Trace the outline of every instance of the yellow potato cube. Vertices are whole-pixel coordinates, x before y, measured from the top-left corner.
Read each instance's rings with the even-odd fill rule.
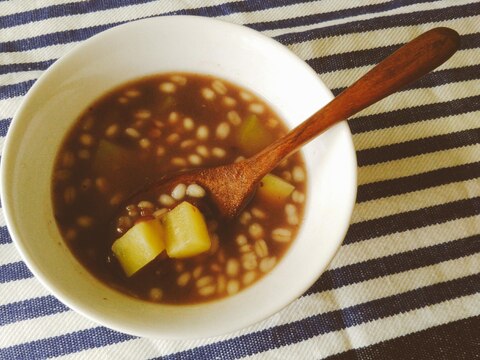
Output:
[[[119,261],[126,275],[130,277],[154,259],[165,249],[164,234],[164,230],[161,224],[157,219],[147,221],[139,222],[130,229],[121,237],[114,242],[112,246],[112,250],[116,257]]]
[[[275,175],[271,174],[267,174],[261,181],[257,191],[257,196],[262,197],[271,201],[280,202],[285,201],[290,195],[294,191],[295,187],[281,178]]]
[[[166,236],[166,250],[169,257],[174,258],[183,258],[195,256],[210,249],[211,241],[204,218],[198,208],[187,202],[183,202],[163,216],[161,220],[165,228]]]

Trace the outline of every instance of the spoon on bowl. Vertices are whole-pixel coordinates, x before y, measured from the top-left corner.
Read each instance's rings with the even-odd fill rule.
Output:
[[[452,29],[440,27],[426,32],[403,46],[376,66],[352,85],[346,89],[329,103],[283,137],[278,139],[257,154],[243,161],[222,166],[194,170],[168,175],[151,185],[146,190],[172,188],[178,183],[190,184],[194,183],[203,187],[222,216],[232,218],[237,215],[253,196],[262,178],[277,166],[280,161],[296,151],[302,146],[319,135],[330,127],[342,121],[402,88],[439,66],[454,54],[459,45],[459,34]]]

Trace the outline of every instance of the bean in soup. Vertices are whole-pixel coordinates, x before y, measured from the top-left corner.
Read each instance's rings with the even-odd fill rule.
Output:
[[[199,167],[216,166],[242,160],[260,150],[287,131],[286,127],[267,104],[251,92],[223,80],[204,75],[172,73],[145,78],[120,86],[93,103],[78,119],[63,142],[56,159],[52,183],[52,196],[57,225],[66,243],[78,260],[96,277],[110,286],[131,296],[150,301],[174,304],[205,302],[235,294],[259,280],[278,263],[296,236],[303,215],[306,185],[306,172],[302,157],[298,153],[286,159],[263,180],[257,193],[238,218],[228,222],[219,218],[204,189],[196,184],[177,184],[174,188],[149,194],[135,202],[126,203],[130,194],[166,174]],[[165,244],[157,241],[157,237],[166,237]],[[178,231],[186,232],[181,243]],[[135,254],[136,249],[143,249],[141,254]]]

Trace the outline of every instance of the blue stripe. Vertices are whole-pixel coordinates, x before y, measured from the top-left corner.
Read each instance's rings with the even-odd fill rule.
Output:
[[[427,89],[451,83],[467,81],[480,79],[480,65],[473,65],[469,66],[461,67],[451,69],[439,70],[429,73],[406,88],[405,88],[398,92],[416,89]],[[331,89],[332,93],[336,96],[346,89],[346,87],[338,88]]]
[[[5,74],[19,72],[32,71],[45,70],[57,60],[55,59],[49,60],[37,62],[19,63],[10,64],[4,65],[0,65],[0,75]]]
[[[0,228],[0,245],[4,244],[8,244],[12,243],[12,240],[8,231],[8,228],[5,226],[1,227]],[[1,121],[0,123],[0,128],[1,126]]]
[[[134,337],[101,327],[97,327],[50,338],[34,341],[6,348],[0,349],[0,359],[18,360],[33,359],[42,359],[56,357],[89,349],[97,348],[123,342],[134,339]]]
[[[0,318],[0,326],[3,326],[7,324],[51,315],[69,311],[69,308],[52,296],[44,296],[42,297],[35,298],[0,306],[0,314],[3,314]]]
[[[63,44],[83,41],[103,31],[126,22],[127,21],[110,24],[101,25],[75,30],[62,31],[46,34],[24,39],[6,42],[0,42],[0,52],[8,53],[11,52],[18,52],[41,48],[53,45]]]
[[[315,293],[319,293],[370,280],[432,265],[459,258],[476,254],[480,252],[480,235],[473,236],[427,247],[387,256],[377,259],[373,259],[361,262],[326,271],[319,279],[304,295],[309,295]]]
[[[480,128],[477,128],[440,135],[411,140],[357,151],[357,162],[360,167],[387,162],[430,153],[464,147],[480,143]]]
[[[480,95],[476,95],[449,101],[423,105],[376,114],[356,117],[348,122],[351,132],[355,134],[376,130],[400,126],[422,121],[431,120],[437,118],[458,115],[480,110]]]
[[[356,223],[350,225],[343,243],[348,244],[354,243],[392,234],[443,223],[454,220],[478,215],[480,212],[480,196],[468,199],[455,201],[388,216]]]
[[[34,84],[36,80],[30,80],[24,82],[13,84],[2,86],[0,86],[0,100],[15,97],[22,96],[26,94],[33,84]]]
[[[34,276],[27,267],[24,262],[19,261],[19,262],[10,263],[8,264],[0,265],[0,284],[8,282],[20,280],[30,278]]]
[[[338,310],[316,315],[297,321],[237,337],[233,339],[222,341],[166,356],[160,359],[214,359],[239,358],[307,340],[313,337],[413,310],[426,307],[464,296],[472,295],[480,290],[480,275],[474,275],[429,286],[410,291]],[[55,357],[135,339],[134,337],[109,330],[105,328],[98,327],[86,330],[0,349],[0,358],[17,359]]]
[[[474,162],[465,164],[442,168],[413,175],[363,184],[358,186],[356,202],[360,203],[376,199],[389,197],[435,187],[447,184],[475,179],[480,177],[480,162]]]
[[[429,22],[437,22],[467,17],[471,17],[480,14],[480,3],[469,4],[456,6],[451,6],[447,8],[427,10],[404,14],[390,15],[363,20],[353,21],[348,23],[313,29],[301,32],[297,32],[280,35],[274,38],[286,45],[321,38],[366,32],[374,30],[417,25],[425,23],[425,19],[429,19]]]

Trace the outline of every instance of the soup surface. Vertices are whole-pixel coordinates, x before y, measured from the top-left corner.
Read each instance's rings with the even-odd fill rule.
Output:
[[[128,203],[129,196],[140,188],[166,174],[199,167],[208,167],[239,161],[253,154],[288,131],[275,113],[257,96],[226,81],[203,75],[172,73],[145,78],[118,87],[95,102],[80,116],[66,137],[58,153],[54,169],[52,184],[53,206],[58,227],[66,243],[78,260],[96,277],[110,286],[129,295],[149,301],[176,304],[194,303],[212,300],[235,294],[259,279],[277,264],[294,239],[303,215],[306,175],[301,154],[296,154],[283,161],[272,173],[291,189],[285,196],[277,197],[262,196],[259,192],[237,218],[229,221],[219,218],[205,191],[199,186],[180,186],[165,192],[153,192],[134,202]],[[199,255],[183,259],[170,258],[163,252],[131,277],[126,275],[112,250],[112,244],[133,226],[144,220],[159,219],[183,201],[187,201],[199,208],[206,222],[211,242],[209,250]]]

